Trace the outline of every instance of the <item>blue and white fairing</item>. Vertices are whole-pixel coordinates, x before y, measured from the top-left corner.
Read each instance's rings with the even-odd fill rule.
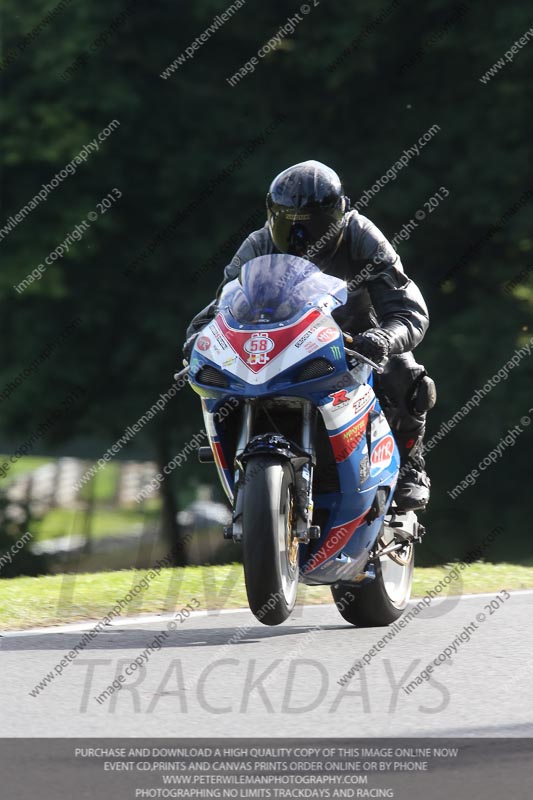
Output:
[[[209,364],[221,371],[231,383],[234,395],[250,397],[278,394],[281,390],[294,390],[294,367],[300,367],[311,358],[311,354],[324,349],[327,344],[337,344],[339,357],[343,353],[341,332],[331,316],[333,310],[347,301],[346,282],[323,273],[311,263],[298,257],[282,255],[271,255],[255,258],[243,266],[240,278],[227,283],[219,300],[219,312],[215,319],[203,329],[194,349],[190,368],[197,374],[200,366]],[[216,392],[205,392],[204,396],[221,396]],[[297,386],[296,394],[301,394]]]
[[[294,256],[270,255],[253,259],[242,267],[240,278],[227,284],[220,298],[218,315],[201,331],[191,357],[190,380],[195,391],[201,396],[205,422],[220,478],[229,499],[233,500],[234,473],[227,445],[221,438],[217,417],[229,403],[251,398],[298,398],[309,401],[319,409],[327,431],[337,467],[340,490],[337,494],[314,495],[314,506],[329,511],[328,522],[311,556],[301,556],[300,579],[308,583],[330,583],[342,580],[355,580],[365,565],[382,525],[384,515],[390,504],[399,468],[399,456],[392,434],[374,393],[370,368],[363,365],[350,371],[346,362],[342,332],[332,316],[333,310],[347,302],[347,289],[344,281],[325,274],[308,261]],[[379,487],[389,487],[385,510],[369,524],[367,518]]]

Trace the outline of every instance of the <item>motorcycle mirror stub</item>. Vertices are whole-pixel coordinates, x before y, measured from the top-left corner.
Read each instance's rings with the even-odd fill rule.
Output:
[[[198,448],[198,461],[201,463],[214,463],[215,459],[212,450],[210,446],[202,446]]]

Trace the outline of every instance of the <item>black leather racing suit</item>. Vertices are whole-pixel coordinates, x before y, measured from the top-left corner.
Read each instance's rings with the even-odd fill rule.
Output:
[[[400,452],[402,464],[411,463],[419,470],[425,469],[421,454],[422,439],[425,429],[426,413],[434,401],[427,401],[427,391],[420,391],[426,375],[424,367],[416,363],[411,351],[422,339],[429,325],[428,311],[420,291],[414,282],[406,276],[399,256],[378,228],[367,218],[353,210],[346,214],[344,232],[340,242],[333,252],[320,252],[306,257],[324,271],[345,280],[348,285],[348,302],[334,311],[334,317],[343,330],[355,334],[377,326],[387,331],[391,340],[391,355],[382,374],[375,377],[375,390],[395,436]],[[217,297],[223,285],[238,276],[241,266],[256,256],[278,253],[266,226],[251,233],[242,244],[224,272],[224,280],[217,293]],[[216,300],[194,318],[187,331],[188,337],[198,331],[214,316],[216,305]]]

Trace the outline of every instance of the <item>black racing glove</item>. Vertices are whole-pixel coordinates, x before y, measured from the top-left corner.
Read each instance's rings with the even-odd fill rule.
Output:
[[[391,345],[390,339],[387,333],[381,329],[377,328],[373,328],[355,336],[352,347],[354,350],[380,366],[383,366],[389,357]]]

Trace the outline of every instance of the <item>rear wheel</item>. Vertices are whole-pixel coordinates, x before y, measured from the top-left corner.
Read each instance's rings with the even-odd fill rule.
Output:
[[[248,600],[251,611],[265,625],[277,625],[288,618],[295,605],[298,582],[298,541],[294,534],[294,493],[292,469],[289,463],[276,457],[260,455],[249,459],[246,463],[244,475],[244,490],[242,519],[244,575]]]
[[[386,626],[400,617],[405,609],[410,597],[414,565],[414,545],[408,542],[403,549],[377,558],[372,562],[375,569],[375,579],[367,585],[358,589],[353,586],[339,584],[332,587],[332,595],[339,611],[347,622],[362,627]],[[389,543],[382,540],[380,544],[385,545]]]

